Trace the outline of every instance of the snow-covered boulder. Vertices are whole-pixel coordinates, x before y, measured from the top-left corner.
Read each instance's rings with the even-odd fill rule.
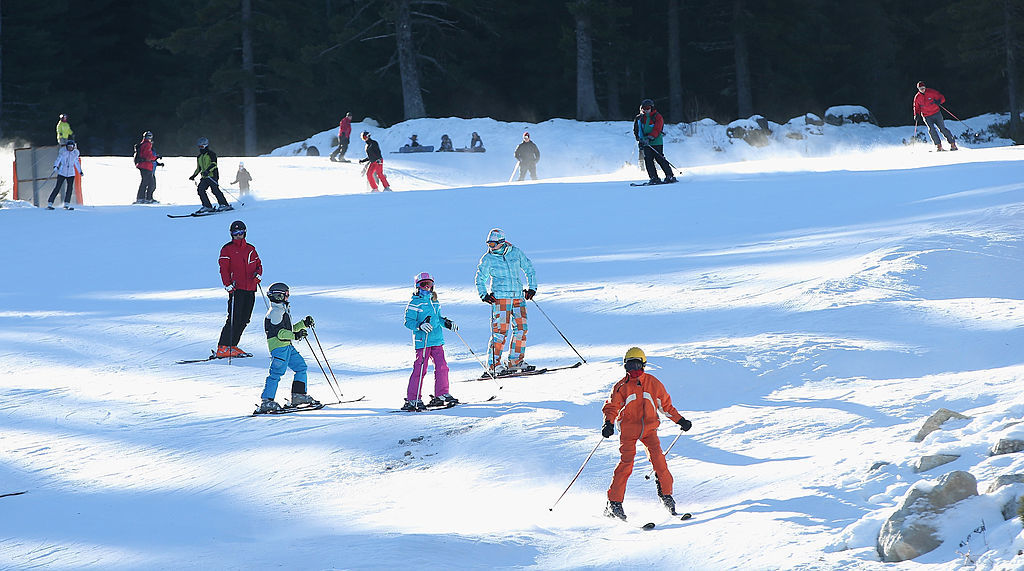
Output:
[[[1024,474],[1014,473],[1016,474],[1004,474],[997,476],[995,480],[990,483],[985,493],[990,494],[1005,486],[1015,484],[1024,483]]]
[[[830,125],[839,126],[848,123],[868,123],[877,125],[877,122],[869,110],[863,106],[853,105],[842,105],[830,107],[826,110],[824,121]]]
[[[767,146],[770,142],[771,131],[767,120],[762,115],[754,115],[747,119],[739,119],[728,124],[726,131],[727,136],[731,139],[741,139],[755,147],[760,147]]]
[[[937,548],[943,542],[937,531],[938,522],[936,517],[957,502],[966,498],[978,495],[976,478],[967,471],[954,471],[941,476],[935,484],[921,482],[910,488],[895,511],[884,523],[879,534],[876,548],[879,555],[884,562],[897,562],[912,559]]]
[[[914,466],[914,471],[918,473],[927,471],[939,466],[949,463],[959,458],[959,455],[941,454],[922,456]]]
[[[928,434],[939,429],[943,423],[951,419],[965,420],[971,418],[960,413],[944,408],[940,408],[927,419],[922,427],[912,440],[915,442],[922,442]]]
[[[994,456],[1020,452],[1024,449],[1024,440],[1016,439],[1000,439],[992,448],[989,453],[990,456]]]
[[[808,113],[803,115],[793,118],[781,126],[781,134],[790,139],[801,140],[805,139],[808,135],[824,135],[821,128],[824,124],[823,119],[812,113]]]

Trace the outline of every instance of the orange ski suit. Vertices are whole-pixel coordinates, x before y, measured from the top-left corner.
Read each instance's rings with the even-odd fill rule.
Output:
[[[625,377],[614,386],[611,395],[602,409],[605,419],[611,423],[619,422],[621,460],[614,471],[612,482],[607,494],[609,501],[623,502],[627,480],[632,473],[636,449],[636,440],[640,441],[645,447],[660,484],[662,494],[671,496],[673,489],[673,478],[669,471],[657,432],[660,423],[657,411],[663,412],[676,423],[683,417],[671,404],[671,399],[663,384],[653,375],[645,373],[636,378]]]

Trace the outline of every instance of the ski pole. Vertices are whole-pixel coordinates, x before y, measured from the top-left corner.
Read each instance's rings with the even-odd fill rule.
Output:
[[[424,330],[424,347],[422,348],[423,354],[422,352],[423,365],[422,370],[419,374],[419,378],[417,388],[417,397],[421,397],[423,380],[424,379],[429,365],[429,361],[427,351],[427,345],[428,333]],[[427,316],[423,323],[429,323],[432,316]],[[414,331],[414,351],[415,353],[416,334]]]
[[[584,468],[596,451],[604,439],[603,435],[592,451],[587,457],[574,477],[565,490],[551,507],[548,511],[553,511],[553,510],[568,491],[582,472]]]
[[[556,330],[582,361],[584,363],[586,363],[586,359],[581,356],[580,354],[571,343],[553,322],[543,309],[537,303],[535,299],[533,301],[535,305],[542,313]]]
[[[313,335],[324,361],[337,389],[336,392],[343,397],[343,393],[341,392],[340,385],[330,365],[325,352],[319,340],[314,327],[310,326],[309,328],[313,333]]]
[[[971,132],[970,127],[966,125],[966,124],[950,111],[943,106],[944,105],[939,104],[940,108],[945,111],[956,120],[958,121],[965,130],[960,136],[965,136],[967,132]]]
[[[312,346],[307,335],[304,340],[306,340],[311,352],[316,360],[329,386],[335,394],[338,399],[339,404],[342,399],[331,383],[323,366],[320,362],[320,360]]]
[[[263,290],[262,285],[261,283],[257,283],[260,290],[262,296],[266,307],[269,311],[270,307],[265,294]]]
[[[222,192],[226,192],[230,196],[236,200],[240,205],[244,206],[246,204],[236,196],[226,189],[224,187],[220,186],[219,182],[215,180],[210,177],[202,177],[209,180]]]
[[[517,160],[516,164],[514,167],[513,173],[511,175],[508,181],[508,182],[512,182],[517,172],[520,168],[520,161]]]
[[[669,452],[678,440],[682,435],[682,431],[675,437],[675,438],[670,445],[663,453],[667,458]],[[650,472],[646,476],[645,474],[645,479],[649,480],[651,476],[654,472],[653,467]]]
[[[916,140],[916,137],[918,129],[918,116],[915,112],[914,119],[915,119],[914,130],[913,140]]]
[[[655,153],[674,169],[681,170],[670,162],[664,155],[652,146],[645,140],[641,139],[642,144],[643,144],[648,148]]]
[[[234,303],[234,297],[233,291],[229,293],[229,330],[233,338],[234,332],[234,317],[233,313]],[[229,348],[228,364],[230,365],[232,357],[231,353]]]
[[[458,331],[454,331],[470,352],[478,362],[492,381],[494,381],[496,385],[498,385],[499,390],[504,389],[497,381],[494,372],[487,368],[484,364],[480,358],[472,349]]]

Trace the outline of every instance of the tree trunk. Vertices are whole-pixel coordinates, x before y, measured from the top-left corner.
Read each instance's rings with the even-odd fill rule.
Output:
[[[596,99],[593,66],[593,59],[592,40],[590,32],[590,16],[587,10],[588,0],[579,0],[575,17],[576,21],[577,73],[577,103],[576,116],[578,120],[588,121],[600,119],[600,113]]]
[[[1009,124],[1011,136],[1018,143],[1020,139],[1020,120],[1017,102],[1017,76],[1015,50],[1016,40],[1013,25],[1012,11],[1010,6],[1011,0],[1003,0],[1004,30],[1004,46],[1006,54],[1006,71],[1009,102],[1010,123]]]
[[[674,122],[683,122],[683,103],[680,42],[679,7],[679,0],[668,0],[668,67],[669,89],[669,118]]]
[[[733,9],[733,28],[735,71],[735,84],[737,95],[738,118],[747,118],[753,115],[752,97],[750,83],[750,74],[744,17],[744,0],[734,0]]]
[[[251,33],[251,21],[252,9],[251,0],[241,0],[241,12],[242,34],[241,38],[243,81],[242,87],[243,105],[243,124],[244,152],[245,156],[253,156],[257,154],[256,109],[255,86],[255,75]]]
[[[622,115],[619,86],[619,79],[615,70],[609,70],[606,75],[607,102],[606,107],[606,118],[610,120],[616,120],[620,119]]]
[[[416,54],[412,30],[412,21],[409,0],[396,0],[397,16],[395,22],[396,39],[404,107],[404,116],[405,120],[424,117],[426,113],[420,86]]]

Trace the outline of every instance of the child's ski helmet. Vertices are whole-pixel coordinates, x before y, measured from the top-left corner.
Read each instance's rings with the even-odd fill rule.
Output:
[[[271,302],[278,303],[286,303],[290,294],[289,287],[287,284],[280,282],[276,282],[269,287],[267,295]]]
[[[635,359],[640,360],[642,364],[646,365],[647,362],[645,354],[641,348],[637,347],[633,347],[628,349],[623,359],[624,364],[629,361]]]
[[[415,276],[414,280],[414,284],[417,288],[421,282],[428,280],[432,282],[434,281],[431,275],[427,272],[421,272]]]

